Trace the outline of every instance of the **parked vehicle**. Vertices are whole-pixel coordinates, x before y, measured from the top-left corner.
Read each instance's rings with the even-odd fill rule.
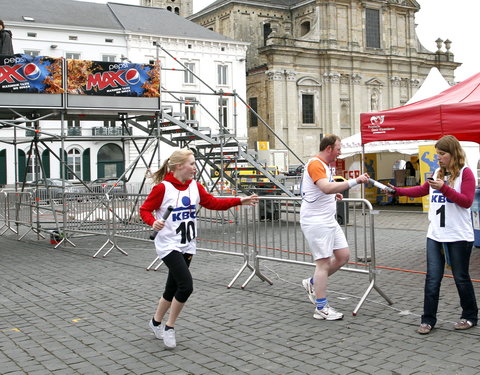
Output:
[[[119,180],[116,178],[98,178],[91,183],[90,187],[93,192],[100,193],[107,193],[112,194],[125,193],[127,192],[124,180]]]
[[[81,193],[86,191],[83,187],[76,186],[69,181],[58,178],[46,178],[26,183],[25,185],[28,190],[34,191],[36,199],[48,201],[50,199],[61,199],[63,193]]]
[[[289,168],[288,172],[285,173],[286,176],[301,176],[302,174],[304,169],[304,165],[290,165]]]

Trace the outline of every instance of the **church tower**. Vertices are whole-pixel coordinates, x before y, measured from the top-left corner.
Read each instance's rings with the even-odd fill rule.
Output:
[[[185,18],[193,14],[193,0],[141,0],[141,6],[145,6],[156,7],[164,8],[172,12]]]

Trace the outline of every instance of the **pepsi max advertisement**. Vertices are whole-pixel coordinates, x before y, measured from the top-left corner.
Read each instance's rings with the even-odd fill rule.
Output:
[[[105,62],[86,60],[67,60],[68,94],[93,95],[118,96],[155,97],[159,97],[159,70],[157,66],[153,65],[145,64]]]
[[[29,55],[20,54],[6,56],[4,55],[0,56],[0,92],[19,93],[50,93],[57,94],[63,92],[62,81],[62,59],[53,58],[41,56],[33,57]]]

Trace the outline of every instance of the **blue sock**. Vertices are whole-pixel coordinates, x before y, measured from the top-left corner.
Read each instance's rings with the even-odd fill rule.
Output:
[[[311,277],[310,280],[310,284],[313,285],[314,284],[313,277]]]
[[[319,298],[321,299],[316,299],[316,305],[318,310],[322,310],[327,304],[328,302],[326,298]]]

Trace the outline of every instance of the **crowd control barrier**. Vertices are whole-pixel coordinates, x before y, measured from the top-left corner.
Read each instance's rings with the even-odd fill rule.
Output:
[[[1,191],[3,192],[0,192],[0,220],[2,224],[0,228],[1,232],[0,231],[0,235],[3,235],[9,229],[8,224],[8,219],[7,200],[7,196],[6,192]]]
[[[17,239],[20,240],[31,231],[35,230],[33,224],[32,201],[32,197],[31,193],[25,192],[2,192],[3,207],[4,225],[4,229],[0,234],[2,235],[9,230],[19,235],[18,227],[24,226],[29,229]]]
[[[294,264],[314,266],[308,246],[303,236],[300,225],[300,212],[301,198],[291,197],[276,197],[260,197],[261,200],[265,200],[264,205],[276,205],[281,207],[278,219],[266,220],[260,220],[256,218],[256,211],[253,211],[253,224],[248,229],[251,233],[251,238],[253,250],[253,271],[241,287],[245,288],[254,276],[272,283],[260,271],[260,261],[273,261]],[[355,316],[370,293],[374,288],[389,304],[393,303],[376,284],[375,259],[374,212],[369,201],[362,199],[347,199],[342,200],[349,213],[348,221],[344,221],[343,226],[354,261],[341,268],[342,271],[353,272],[368,276],[369,284],[353,312]]]
[[[65,211],[64,234],[69,238],[82,236],[105,235],[106,239],[105,243],[96,251],[93,257],[97,257],[106,246],[111,245],[102,256],[106,257],[114,248],[124,255],[129,255],[117,244],[115,232],[115,224],[122,220],[123,215],[121,211],[122,202],[125,198],[125,194],[83,193],[65,193]]]
[[[195,213],[197,217],[197,228],[193,229],[195,233],[188,234],[197,239],[197,250],[236,256],[244,258],[244,263],[238,274],[246,268],[253,269],[246,256],[248,239],[245,231],[240,229],[246,225],[248,219],[243,215],[244,211],[238,206],[225,211],[214,211],[201,208]],[[118,247],[116,238],[125,238],[148,242],[154,247],[151,237],[153,233],[151,227],[144,224],[139,214],[139,210],[148,195],[141,194],[123,194],[120,199],[113,197],[112,202],[112,210],[115,214],[111,215],[112,224],[111,237],[111,243]],[[156,256],[153,261],[145,268],[148,270],[157,270],[164,263]]]
[[[271,284],[273,283],[261,271],[261,262],[280,262],[305,266],[315,266],[300,226],[300,215],[301,197],[261,196],[259,206],[237,206],[225,211],[216,211],[200,208],[195,214],[197,218],[197,228],[191,228],[192,233],[186,234],[197,240],[197,250],[235,256],[243,259],[243,264],[226,287],[230,288],[246,270],[251,272],[240,288],[244,289],[255,276]],[[85,193],[65,193],[62,197],[61,221],[55,218],[56,223],[64,237],[69,239],[92,235],[106,235],[106,241],[92,257],[96,257],[108,244],[112,246],[103,254],[105,258],[114,248],[124,255],[128,255],[118,244],[118,239],[125,238],[148,242],[154,247],[151,239],[152,229],[141,221],[139,209],[148,195],[124,193],[115,194]],[[365,275],[368,279],[367,286],[352,314],[356,315],[370,292],[375,289],[390,305],[391,301],[376,284],[374,212],[368,200],[347,198],[343,200],[345,208],[348,212],[342,226],[347,238],[351,252],[351,261],[340,270]],[[2,234],[9,230],[18,233],[17,229],[19,225],[25,225],[29,231],[42,231],[40,222],[36,223],[32,220],[34,208],[38,214],[40,207],[30,193],[4,192],[0,195],[0,211],[4,222]],[[157,256],[146,269],[158,269],[162,263]]]

